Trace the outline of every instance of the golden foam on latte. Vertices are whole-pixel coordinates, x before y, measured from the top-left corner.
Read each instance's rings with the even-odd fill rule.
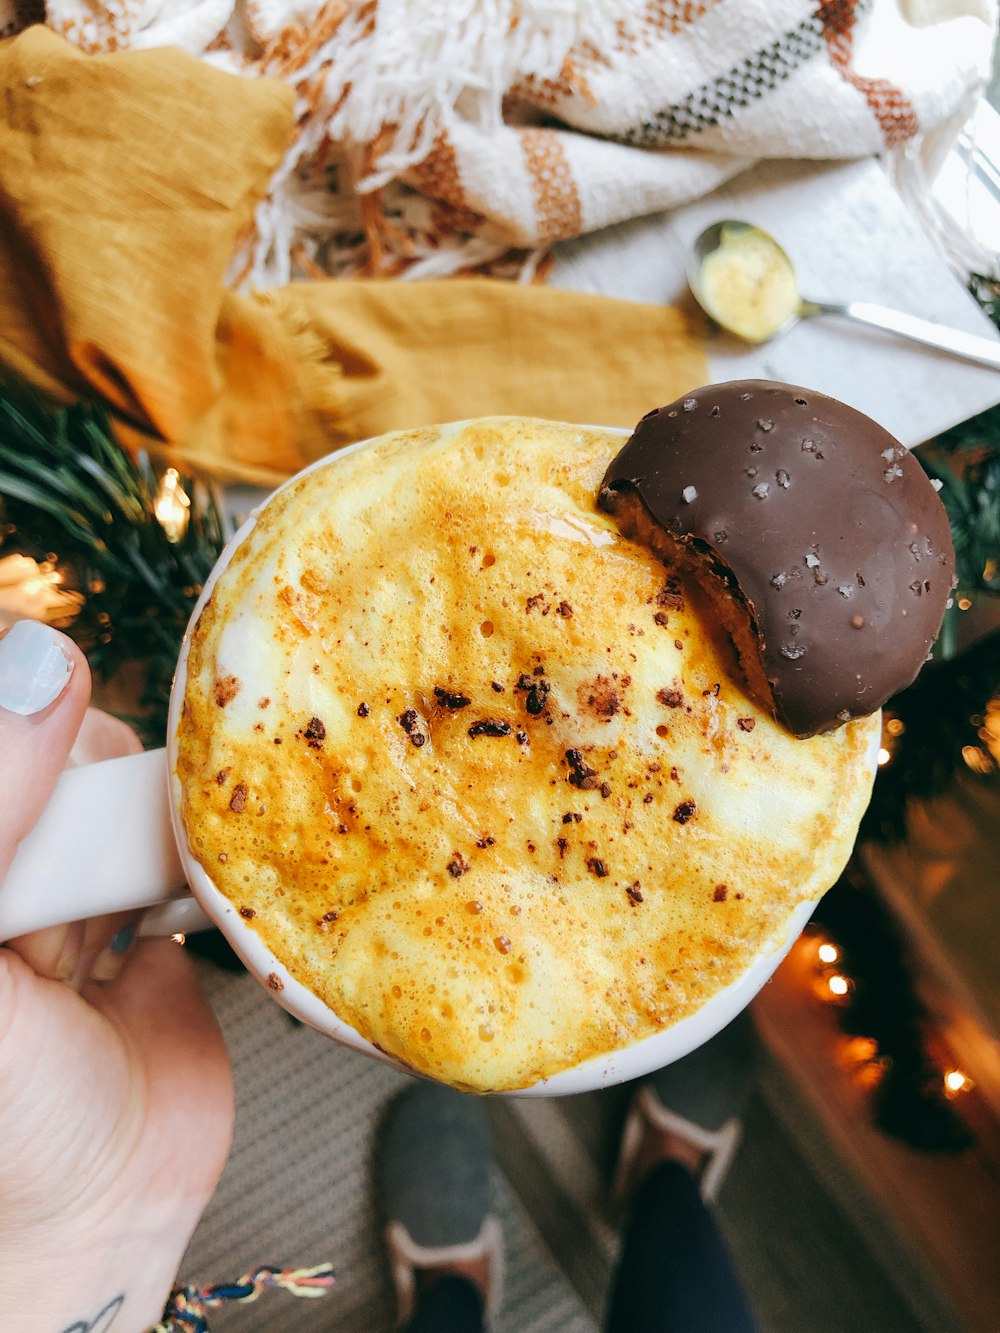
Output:
[[[690,1014],[785,938],[794,906],[825,891],[844,865],[872,784],[866,753],[879,724],[876,716],[805,741],[794,738],[744,694],[730,646],[695,586],[621,533],[595,502],[600,481],[622,438],[609,432],[513,417],[393,434],[299,478],[269,503],[221,576],[192,634],[176,771],[191,849],[216,884],[298,980],[369,1040],[421,1072],[463,1088],[514,1089],[644,1038]]]

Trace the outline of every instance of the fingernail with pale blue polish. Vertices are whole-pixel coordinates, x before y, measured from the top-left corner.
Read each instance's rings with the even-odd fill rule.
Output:
[[[136,936],[136,926],[128,925],[118,931],[111,941],[109,947],[112,953],[116,955],[124,954],[131,948]]]
[[[63,649],[61,636],[49,627],[36,621],[24,620],[16,623],[0,641],[0,708],[26,717],[41,711],[59,697],[68,682],[73,670],[73,662]]]
[[[135,941],[137,932],[135,924],[129,924],[119,930],[93,964],[90,970],[89,979],[96,982],[108,982],[116,980],[122,971],[129,953]]]

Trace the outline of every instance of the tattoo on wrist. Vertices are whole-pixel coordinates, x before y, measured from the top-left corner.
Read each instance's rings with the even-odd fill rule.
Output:
[[[110,1301],[91,1319],[81,1319],[66,1328],[62,1333],[107,1333],[116,1319],[125,1301],[125,1295],[123,1291]]]

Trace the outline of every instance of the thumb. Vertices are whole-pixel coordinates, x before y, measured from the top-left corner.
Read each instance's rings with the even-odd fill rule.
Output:
[[[18,621],[0,641],[0,885],[22,840],[38,820],[67,761],[90,697],[90,673],[81,651],[64,635],[36,621]]]

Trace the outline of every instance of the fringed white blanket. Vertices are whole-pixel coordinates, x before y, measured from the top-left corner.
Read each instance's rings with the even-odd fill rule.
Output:
[[[431,277],[478,267],[530,277],[551,243],[698,197],[763,157],[843,158],[888,152],[902,177],[919,183],[962,125],[988,72],[998,0],[45,0],[47,23],[87,52],[173,44],[236,74],[284,78],[298,93],[296,136],[256,216],[256,226],[232,279],[269,287],[304,274],[384,273]],[[14,31],[40,6],[30,0],[0,0],[0,30]]]

